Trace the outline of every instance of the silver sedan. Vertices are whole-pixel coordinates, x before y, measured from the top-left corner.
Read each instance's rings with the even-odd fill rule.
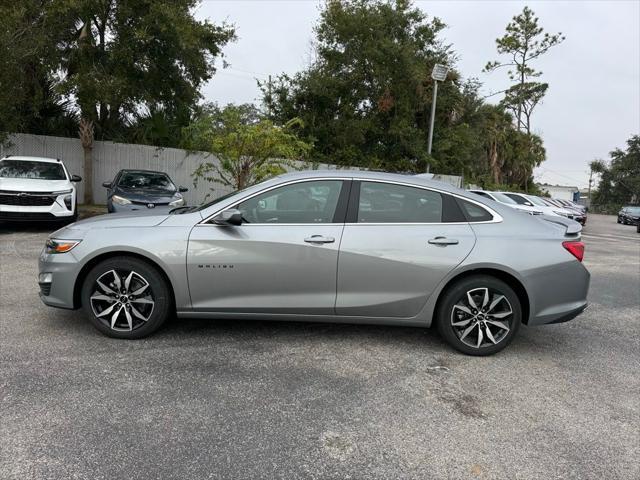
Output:
[[[444,184],[418,177],[368,172],[318,171],[286,174],[198,207],[183,207],[162,215],[108,215],[81,221],[52,233],[39,259],[39,282],[42,301],[47,305],[70,309],[82,308],[95,327],[108,336],[127,339],[144,337],[157,330],[171,314],[183,318],[216,318],[346,322],[428,327],[434,324],[447,343],[466,354],[485,355],[500,351],[512,340],[522,322],[530,326],[568,321],[586,309],[590,275],[581,262],[584,250],[579,223],[560,217],[532,216]]]

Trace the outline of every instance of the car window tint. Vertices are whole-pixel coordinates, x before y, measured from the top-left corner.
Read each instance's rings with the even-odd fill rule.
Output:
[[[174,185],[171,181],[168,176],[162,173],[148,172],[124,172],[118,180],[118,186],[123,188],[138,189],[160,190],[167,191],[175,191],[176,189]]]
[[[305,223],[332,223],[343,183],[343,180],[327,180],[325,181],[315,181],[301,182],[280,187],[258,195],[240,203],[237,207],[242,213],[246,223],[292,223],[296,224]]]
[[[64,169],[60,163],[48,162],[42,162],[22,160],[13,160],[5,159],[0,161],[0,177],[5,178],[17,178],[43,180],[66,180],[67,178]]]
[[[361,182],[357,220],[358,223],[438,223],[442,221],[442,197],[440,193],[424,189],[386,183],[368,182]]]
[[[493,216],[485,209],[476,204],[466,201],[467,200],[458,199],[460,205],[469,222],[480,222],[489,221],[493,220]]]

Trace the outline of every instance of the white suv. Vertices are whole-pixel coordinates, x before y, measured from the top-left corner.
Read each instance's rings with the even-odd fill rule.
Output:
[[[71,176],[62,162],[58,159],[21,156],[8,156],[0,159],[0,220],[11,220],[74,221],[77,217],[77,193],[74,183],[81,181],[80,177],[75,175]]]

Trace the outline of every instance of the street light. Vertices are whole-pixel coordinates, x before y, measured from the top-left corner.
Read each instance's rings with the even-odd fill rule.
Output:
[[[429,131],[428,142],[428,155],[431,155],[432,147],[433,132],[434,128],[435,114],[437,91],[439,81],[441,82],[445,80],[447,76],[449,68],[447,66],[440,64],[435,64],[431,75],[434,80],[433,98],[432,102],[431,111]],[[431,172],[430,171],[430,164],[427,165],[427,173]]]

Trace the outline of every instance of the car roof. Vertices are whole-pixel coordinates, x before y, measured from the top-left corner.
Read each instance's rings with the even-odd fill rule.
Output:
[[[285,180],[290,180],[314,178],[354,178],[362,180],[371,180],[388,181],[419,186],[425,186],[440,190],[446,191],[459,194],[467,193],[467,191],[453,186],[447,183],[438,181],[415,175],[371,171],[365,170],[354,170],[341,169],[337,170],[309,170],[292,172],[283,174],[274,178]]]
[[[119,173],[127,172],[128,173],[150,173],[168,175],[166,172],[144,169],[121,169]]]
[[[47,163],[63,163],[59,159],[47,157],[24,156],[10,155],[0,159],[1,160],[9,159],[11,160],[34,161],[42,162]]]

